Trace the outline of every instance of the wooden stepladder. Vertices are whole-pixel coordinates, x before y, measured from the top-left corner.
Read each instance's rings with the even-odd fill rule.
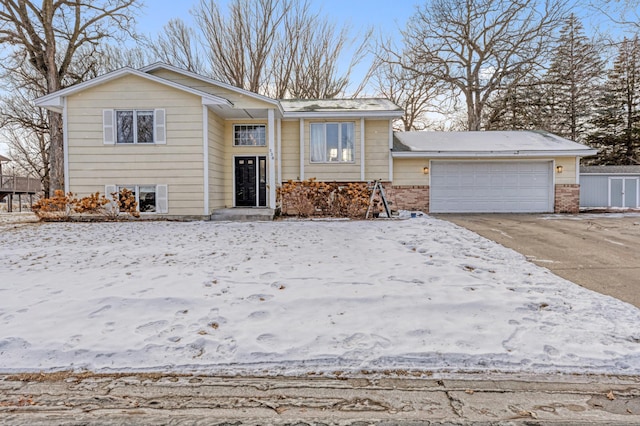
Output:
[[[391,213],[385,194],[384,189],[379,180],[375,180],[373,185],[369,204],[368,208],[366,212],[365,219],[368,219],[369,214],[371,211],[372,205],[376,194],[378,194],[383,204],[387,217],[387,218],[391,218]]]

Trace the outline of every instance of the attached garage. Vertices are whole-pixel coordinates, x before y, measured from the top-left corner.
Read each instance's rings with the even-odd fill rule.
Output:
[[[597,151],[586,146],[546,132],[530,131],[488,131],[484,132],[395,132],[392,152],[393,166],[393,178],[391,191],[396,197],[400,208],[412,208],[402,204],[404,199],[411,199],[416,207],[434,213],[522,213],[579,212],[579,157],[594,155]]]
[[[514,213],[553,212],[553,178],[551,161],[536,162],[532,161],[431,161],[431,182],[430,211],[434,213],[448,212],[457,213],[480,213],[489,212]]]

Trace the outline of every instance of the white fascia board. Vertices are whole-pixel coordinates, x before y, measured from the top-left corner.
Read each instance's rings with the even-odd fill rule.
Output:
[[[63,113],[64,107],[64,98],[60,96],[55,96],[44,100],[43,98],[39,98],[34,101],[35,105],[58,113]]]
[[[311,112],[284,112],[284,119],[292,119],[299,118],[310,119],[314,118],[331,119],[354,118],[369,118],[390,119],[402,117],[403,112],[399,111],[365,111],[362,110],[358,111],[351,111]]]
[[[86,81],[38,98],[34,101],[35,105],[54,110],[60,105],[62,105],[62,98],[82,91],[95,86],[100,85],[127,75],[133,75],[201,97],[204,105],[226,105],[233,106],[229,100],[213,95],[164,79],[128,67],[124,67],[115,71],[108,73],[90,80]]]
[[[196,73],[178,68],[171,65],[159,62],[141,68],[137,71],[148,73],[160,69],[164,69],[202,81],[209,84],[221,87],[240,94],[271,103],[279,108],[280,112],[283,113],[283,111],[279,101],[244,89],[203,76]]]
[[[228,100],[221,98],[209,95],[203,95],[202,98],[202,105],[207,106],[218,106],[222,105],[226,106],[233,107],[233,104]]]
[[[614,177],[621,176],[640,177],[640,173],[617,173],[613,172],[605,173],[584,173],[580,172],[579,175],[584,176],[609,176]]]
[[[488,152],[466,151],[404,151],[396,152],[392,151],[393,158],[514,158],[537,157],[552,157],[575,156],[582,156],[595,155],[598,150],[572,150],[570,151],[512,151],[508,152],[500,151]]]

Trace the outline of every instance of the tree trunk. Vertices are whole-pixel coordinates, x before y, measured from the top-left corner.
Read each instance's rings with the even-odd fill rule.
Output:
[[[65,190],[64,185],[64,151],[62,127],[62,118],[61,114],[50,111],[49,113],[50,131],[50,153],[49,158],[50,162],[49,185],[49,195],[53,196],[55,190]]]

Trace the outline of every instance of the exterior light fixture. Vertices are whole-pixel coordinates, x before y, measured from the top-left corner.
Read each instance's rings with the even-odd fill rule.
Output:
[[[558,173],[562,173],[563,171],[563,167],[562,165],[558,165],[556,168],[556,172]]]
[[[429,167],[425,167],[427,166],[423,167],[423,174],[428,175],[429,173]]]

